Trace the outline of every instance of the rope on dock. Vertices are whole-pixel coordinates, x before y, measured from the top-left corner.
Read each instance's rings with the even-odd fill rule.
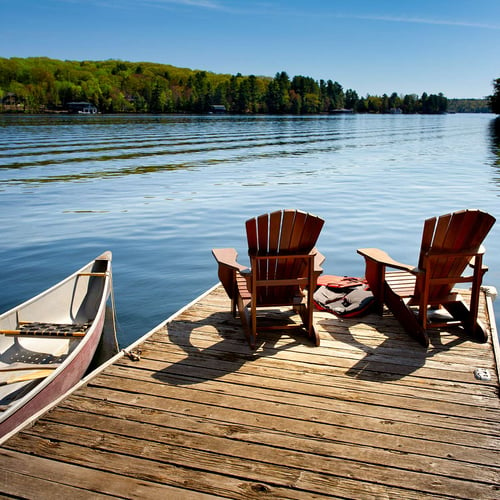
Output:
[[[128,351],[125,349],[122,350],[122,351],[125,355],[129,357],[130,360],[135,361],[139,361],[141,358],[142,351],[141,349],[137,349]]]

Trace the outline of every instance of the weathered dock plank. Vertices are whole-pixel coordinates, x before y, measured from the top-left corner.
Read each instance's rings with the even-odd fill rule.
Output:
[[[123,355],[45,415],[5,443],[1,450],[1,494],[30,498],[97,498],[101,496],[137,498],[290,498],[294,499],[335,498],[369,499],[378,498],[432,498],[491,499],[500,497],[500,408],[498,375],[492,343],[478,344],[452,330],[433,333],[428,351],[407,337],[390,314],[342,321],[326,313],[314,313],[323,344],[315,348],[301,333],[273,331],[262,334],[257,351],[249,350],[238,322],[229,313],[229,303],[220,287],[214,289],[140,343],[140,360],[134,361]],[[493,377],[489,382],[475,379],[474,368],[487,368]],[[486,322],[489,318],[483,303],[481,314]]]

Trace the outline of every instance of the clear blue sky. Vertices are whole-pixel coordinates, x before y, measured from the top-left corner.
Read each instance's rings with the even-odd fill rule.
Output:
[[[75,60],[99,60],[114,59],[156,62],[220,73],[273,76],[279,71],[286,71],[290,77],[300,75],[339,82],[345,89],[355,89],[361,97],[367,94],[441,92],[450,98],[466,97],[481,98],[492,93],[492,80],[500,77],[500,0],[265,0],[261,1],[231,0],[0,0],[1,23],[0,34],[0,57],[46,56],[51,58]]]

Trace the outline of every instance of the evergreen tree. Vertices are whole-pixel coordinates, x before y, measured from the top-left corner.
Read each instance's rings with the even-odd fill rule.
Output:
[[[289,94],[290,102],[290,108],[291,112],[296,114],[305,113],[317,113],[321,111],[321,96],[320,87],[316,81],[309,77],[299,76],[295,76],[291,82]]]
[[[290,112],[290,94],[291,86],[289,78],[285,71],[276,74],[273,80],[269,83],[266,95],[266,101],[268,109],[270,113],[281,114]]]
[[[291,88],[291,83],[288,74],[283,71],[275,76],[278,83],[280,95],[279,96],[279,112],[284,113],[289,112],[289,92]]]
[[[248,86],[247,84],[248,92],[248,111],[252,113],[258,112],[259,108],[259,102],[260,98],[258,86],[258,80],[255,75],[250,75],[247,80]]]
[[[345,103],[344,105],[346,109],[350,109],[353,110],[357,108],[357,106],[359,99],[357,92],[351,89],[347,89],[345,93]]]
[[[393,92],[389,98],[389,111],[394,110],[401,109],[402,105],[402,100],[398,95],[396,92]]]
[[[500,78],[498,78],[493,82],[494,88],[494,93],[490,96],[489,97],[489,104],[493,113],[500,114]]]
[[[330,80],[328,80],[327,85],[327,95],[331,103],[330,110],[341,109],[345,107],[345,97],[342,86],[337,82],[333,82]]]
[[[413,94],[408,94],[404,96],[403,101],[402,107],[404,113],[409,114],[416,113],[417,111],[417,105],[418,99],[417,95]]]
[[[269,113],[274,114],[279,113],[281,108],[281,93],[279,83],[274,78],[268,85],[266,96],[266,100],[267,106]]]

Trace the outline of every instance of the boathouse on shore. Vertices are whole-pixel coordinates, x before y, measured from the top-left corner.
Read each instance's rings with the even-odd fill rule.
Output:
[[[87,102],[71,102],[67,104],[69,114],[70,113],[75,114],[97,114],[98,110],[96,106],[91,103]]]
[[[226,107],[223,105],[211,105],[210,108],[210,113],[217,114],[222,114],[226,113]]]

